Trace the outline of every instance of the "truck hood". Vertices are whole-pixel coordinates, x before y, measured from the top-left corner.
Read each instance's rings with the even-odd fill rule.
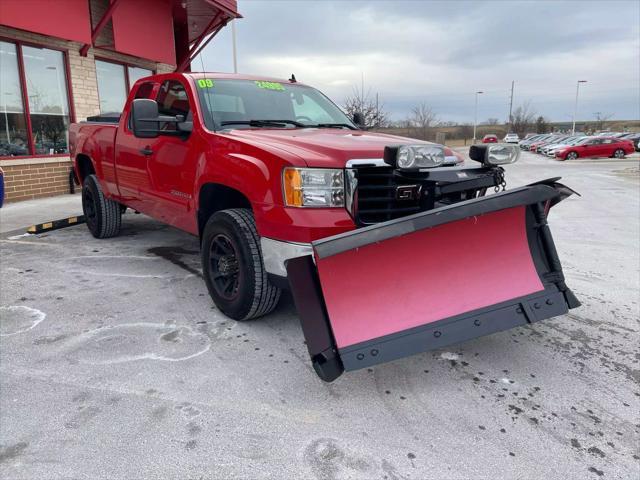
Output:
[[[429,144],[429,142],[391,135],[355,130],[321,128],[300,128],[298,129],[238,129],[228,132],[229,137],[249,141],[256,146],[262,145],[278,148],[301,158],[311,167],[344,168],[348,160],[357,159],[383,159],[384,148],[388,145],[411,144]]]

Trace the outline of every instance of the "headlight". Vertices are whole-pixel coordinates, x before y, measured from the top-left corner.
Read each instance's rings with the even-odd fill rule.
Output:
[[[511,145],[495,144],[488,147],[486,163],[493,165],[498,165],[515,163],[519,156],[520,151]]]
[[[444,146],[433,144],[426,144],[424,145],[412,145],[390,146],[385,147],[384,156],[384,162],[402,170],[412,170],[437,167],[443,164],[445,159]]]
[[[508,144],[486,144],[484,145],[471,145],[469,152],[469,157],[473,160],[480,162],[486,165],[490,165],[494,166],[506,164],[514,163],[519,159],[520,151],[516,145]]]
[[[284,201],[286,206],[301,207],[344,207],[344,171],[340,169],[302,168],[287,167],[283,171],[283,185]]]

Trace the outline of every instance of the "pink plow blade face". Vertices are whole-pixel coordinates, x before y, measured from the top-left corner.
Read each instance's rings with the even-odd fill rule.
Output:
[[[526,208],[522,206],[502,210],[441,225],[344,252],[316,261],[322,291],[337,347],[341,348],[440,320],[544,290],[543,286],[532,259],[527,237],[525,218]]]

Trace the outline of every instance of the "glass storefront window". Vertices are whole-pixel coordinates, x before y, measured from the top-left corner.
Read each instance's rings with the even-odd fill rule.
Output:
[[[125,103],[127,95],[127,90],[124,66],[119,64],[95,60],[98,86],[98,92],[100,103],[100,110],[102,114],[107,113],[121,113]]]
[[[0,41],[0,156],[20,156],[29,154],[29,144],[26,121],[24,113],[16,45]]]
[[[137,80],[149,76],[154,73],[150,70],[138,67],[128,66],[129,89],[131,89]]]
[[[59,154],[68,152],[69,103],[68,98],[66,74],[62,52],[40,48],[23,46],[23,58],[33,139],[36,154]]]

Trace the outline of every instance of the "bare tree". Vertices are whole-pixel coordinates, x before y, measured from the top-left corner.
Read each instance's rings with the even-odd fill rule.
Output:
[[[466,140],[471,138],[473,134],[473,128],[471,125],[467,124],[462,124],[464,125],[459,125],[456,130],[456,136],[460,139]]]
[[[411,112],[411,123],[415,129],[414,136],[421,139],[426,140],[430,129],[438,124],[437,115],[429,105],[425,102],[422,102],[414,107]]]
[[[605,123],[609,120],[615,115],[611,113],[595,112],[594,114],[596,121],[595,119],[594,126],[594,130],[598,131],[599,130],[603,130],[604,128]]]
[[[494,117],[490,118],[489,118],[484,122],[481,124],[494,126],[499,124],[499,119],[497,118],[492,118]]]
[[[547,133],[549,129],[549,125],[547,121],[544,116],[538,116],[535,123],[536,127],[536,133],[540,134],[545,133]]]
[[[371,88],[364,94],[358,87],[354,87],[352,95],[346,98],[344,102],[344,110],[350,118],[353,118],[354,113],[359,112],[363,115],[366,128],[375,128],[386,127],[389,123],[389,116],[385,109],[384,103],[380,102],[378,96],[371,96]]]
[[[535,117],[535,111],[531,107],[530,102],[527,101],[514,110],[512,116],[512,130],[520,136],[524,136],[533,126]]]

